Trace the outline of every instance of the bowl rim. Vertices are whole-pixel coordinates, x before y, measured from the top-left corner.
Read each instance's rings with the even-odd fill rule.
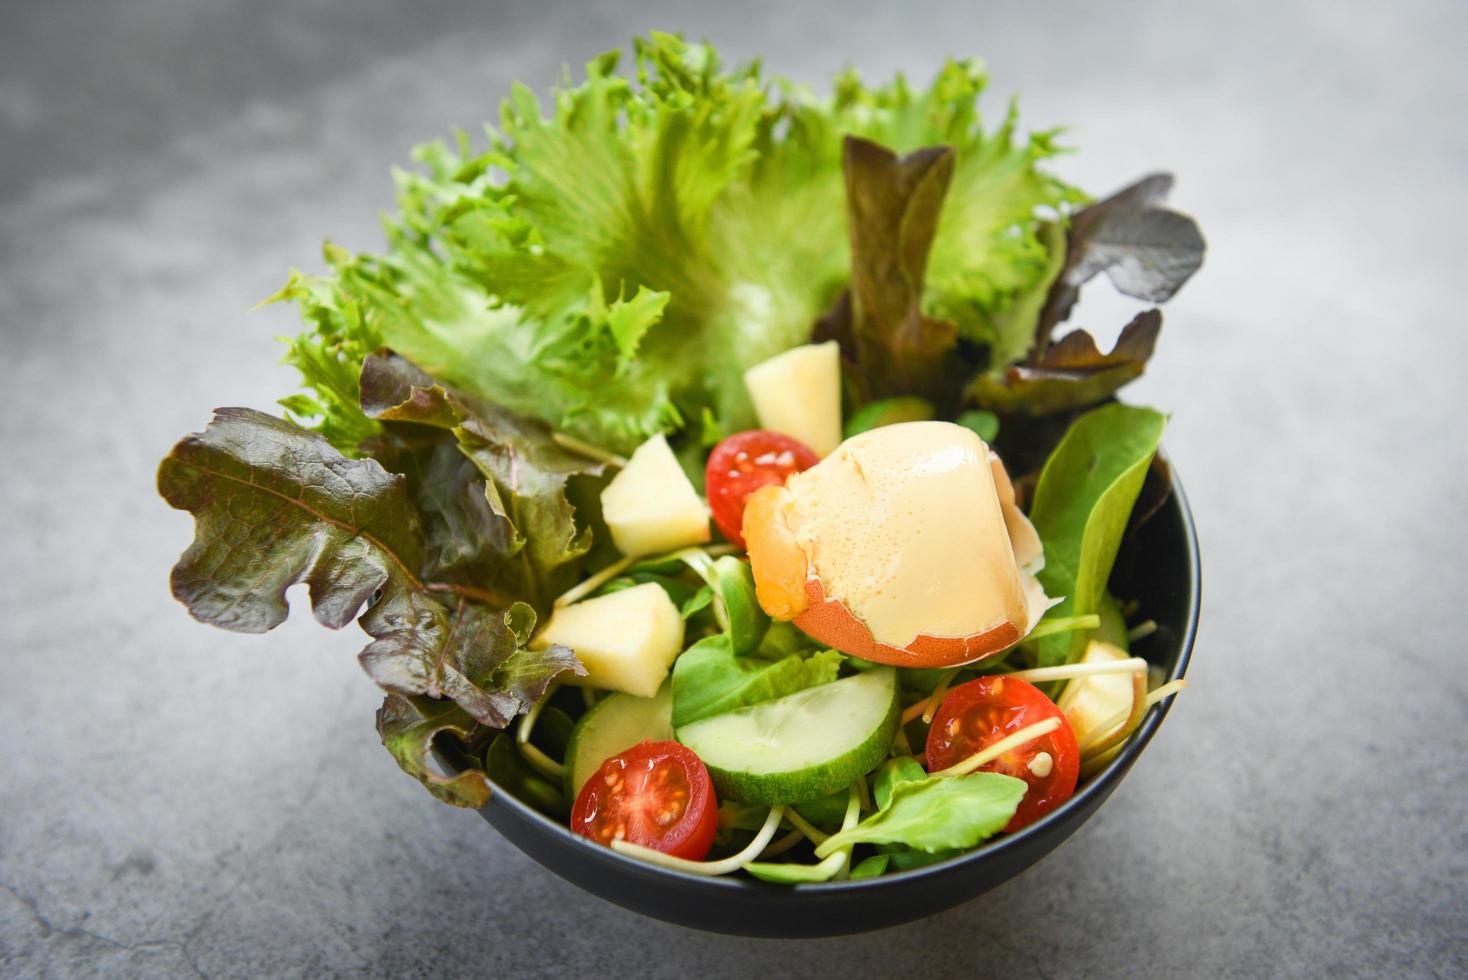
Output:
[[[657,865],[624,855],[572,832],[569,827],[530,807],[490,779],[493,792],[481,813],[495,806],[507,807],[519,816],[548,830],[573,846],[584,848],[588,859],[656,880],[674,880],[686,886],[722,890],[726,892],[757,890],[773,893],[824,894],[851,894],[955,873],[961,868],[1024,847],[1029,840],[1047,834],[1052,826],[1063,823],[1073,810],[1085,807],[1092,798],[1107,796],[1152,739],[1173,704],[1175,693],[1150,708],[1136,731],[1118,754],[1099,772],[1058,808],[1017,832],[994,838],[954,857],[915,868],[855,880],[778,884],[729,875],[707,876]],[[1184,678],[1191,658],[1200,616],[1202,588],[1199,546],[1191,508],[1169,457],[1159,449],[1158,457],[1168,464],[1171,475],[1171,493],[1180,512],[1186,558],[1188,604],[1185,618],[1179,633],[1179,654],[1166,682]]]

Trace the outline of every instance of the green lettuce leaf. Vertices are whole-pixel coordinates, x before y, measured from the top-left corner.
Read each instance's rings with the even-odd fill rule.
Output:
[[[827,649],[804,656],[792,654],[775,661],[734,655],[728,634],[721,633],[699,641],[682,653],[674,663],[672,724],[677,728],[702,719],[786,695],[835,680],[842,658],[839,653]]]
[[[1042,468],[1029,515],[1044,545],[1046,564],[1038,577],[1049,595],[1066,597],[1046,617],[1061,618],[1097,613],[1129,518],[1166,425],[1166,417],[1155,410],[1113,403],[1089,412],[1074,422]],[[1037,658],[1042,667],[1072,662],[1082,654],[1090,631],[1073,631],[1040,639]]]
[[[1001,830],[1013,816],[1026,790],[1025,781],[994,772],[980,772],[958,777],[934,777],[897,783],[892,789],[889,804],[854,827],[831,836],[816,849],[819,858],[841,847],[862,843],[903,845],[911,849],[930,853],[971,847]]]
[[[418,149],[419,171],[397,173],[398,211],[386,220],[388,249],[379,256],[326,247],[327,276],[294,275],[275,299],[295,301],[309,328],[287,357],[302,373],[307,392],[290,400],[293,415],[313,418],[332,442],[351,454],[377,428],[353,395],[356,364],[386,344],[453,389],[537,417],[585,441],[626,453],[652,433],[693,426],[701,432],[737,431],[755,421],[741,377],[747,367],[809,339],[813,322],[843,288],[851,268],[843,209],[842,140],[850,132],[904,151],[941,142],[954,147],[949,203],[936,230],[924,303],[970,339],[992,340],[998,320],[1043,278],[1049,260],[1036,215],[1080,199],[1078,194],[1037,167],[1056,151],[1050,132],[1016,140],[1013,109],[997,131],[985,133],[975,105],[987,81],[977,62],[949,62],[925,90],[900,79],[872,88],[848,73],[828,99],[749,67],[726,72],[711,48],[656,33],[636,43],[636,82],[617,72],[615,53],[592,60],[582,83],[557,88],[548,107],[521,85],[506,99],[486,149],[476,149],[467,137]]]

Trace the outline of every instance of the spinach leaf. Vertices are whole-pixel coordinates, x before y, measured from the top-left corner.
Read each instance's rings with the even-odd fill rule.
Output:
[[[759,645],[755,651],[756,655],[769,659],[775,659],[789,654],[808,651],[813,648],[813,642],[809,637],[789,622],[772,621]]]
[[[905,847],[901,845],[877,845],[883,856],[888,858],[890,868],[895,871],[903,871],[938,863],[960,855],[965,852],[961,849],[945,849],[930,853]]]
[[[487,749],[484,762],[485,773],[496,785],[510,793],[516,798],[551,816],[562,819],[569,815],[569,805],[559,789],[543,777],[527,763],[516,746],[514,738],[507,733],[496,736]]]
[[[1023,780],[993,772],[980,772],[958,777],[931,777],[895,785],[888,808],[870,816],[855,827],[831,836],[816,849],[817,857],[823,857],[840,847],[863,843],[899,843],[913,849],[931,853],[943,850],[971,847],[1002,829],[1012,817],[1025,793],[1026,784]]]
[[[866,878],[879,876],[886,871],[890,858],[888,854],[877,854],[868,857],[855,866],[851,871],[849,876],[851,880],[858,880]]]
[[[680,614],[683,619],[687,620],[710,605],[713,599],[713,591],[707,586],[702,586],[685,599],[680,606]]]
[[[816,652],[808,657],[792,654],[775,661],[736,656],[733,652],[729,635],[722,633],[699,641],[681,654],[674,663],[672,724],[678,728],[696,721],[835,680],[842,658],[839,653],[829,650]]]
[[[961,413],[955,420],[956,424],[966,427],[975,433],[987,444],[992,444],[998,434],[1000,423],[998,416],[992,412],[983,410],[971,410]]]
[[[649,583],[658,584],[667,594],[670,600],[679,607],[683,618],[687,619],[708,606],[712,600],[713,592],[707,585],[697,584],[673,576],[636,571],[613,579],[598,590],[597,595],[609,594]]]
[[[839,827],[846,811],[849,795],[848,790],[840,789],[818,799],[792,804],[793,808],[803,817],[813,825],[822,829],[833,829]]]
[[[1148,408],[1111,404],[1085,414],[1071,426],[1041,471],[1030,516],[1044,544],[1046,565],[1038,577],[1049,595],[1066,597],[1049,614],[1050,618],[1096,614],[1133,506],[1161,438],[1167,418]],[[1080,656],[1090,634],[1085,630],[1047,637],[1039,641],[1038,663],[1042,666],[1070,663]]]
[[[890,806],[894,790],[904,783],[920,781],[927,778],[927,773],[921,763],[914,756],[903,756],[888,760],[879,767],[875,775],[873,794],[879,812],[885,810]]]

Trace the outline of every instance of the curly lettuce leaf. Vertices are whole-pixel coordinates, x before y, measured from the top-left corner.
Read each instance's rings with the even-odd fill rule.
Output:
[[[321,624],[337,630],[353,620],[361,606],[393,580],[415,584],[422,556],[421,531],[402,479],[371,460],[346,460],[319,436],[268,415],[245,408],[223,408],[204,431],[184,438],[160,464],[157,488],[169,505],[195,514],[196,536],[171,573],[173,593],[198,620],[237,632],[264,633],[287,619],[286,589],[299,583],[308,584],[313,615]]]
[[[1037,166],[1056,151],[1051,132],[1016,141],[1013,110],[994,133],[985,133],[975,105],[987,79],[976,62],[949,62],[926,89],[912,89],[904,79],[873,88],[848,73],[828,99],[749,67],[726,72],[711,48],[657,33],[636,42],[636,81],[617,71],[615,53],[592,60],[581,83],[557,88],[548,108],[522,85],[505,101],[487,149],[475,150],[467,137],[419,148],[420,171],[398,173],[398,212],[387,220],[388,249],[379,256],[327,248],[328,276],[295,275],[278,297],[296,302],[310,329],[291,349],[310,393],[291,401],[296,415],[314,414],[332,442],[350,453],[373,426],[351,397],[351,363],[387,344],[454,389],[538,418],[588,442],[626,453],[651,434],[692,426],[704,433],[745,429],[755,421],[741,378],[746,367],[808,340],[812,324],[845,285],[849,267],[841,162],[843,137],[852,132],[904,151],[941,142],[954,147],[953,183],[934,240],[923,309],[952,321],[964,337],[987,342],[1044,275],[1050,255],[1038,237],[1037,212],[1054,212],[1080,196]]]

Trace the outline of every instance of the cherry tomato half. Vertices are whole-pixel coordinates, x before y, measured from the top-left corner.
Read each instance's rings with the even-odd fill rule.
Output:
[[[801,442],[783,434],[769,430],[750,430],[731,435],[720,442],[711,453],[706,467],[706,492],[714,521],[725,536],[741,548],[746,547],[740,531],[747,498],[764,485],[783,484],[790,475],[811,468],[820,458]]]
[[[604,845],[620,839],[694,861],[704,858],[712,845],[718,824],[716,796],[706,768],[693,751],[674,741],[645,741],[607,760],[583,786],[573,806],[570,829]]]
[[[1074,793],[1079,771],[1079,749],[1072,729],[1055,704],[1033,685],[1021,679],[999,675],[982,677],[950,690],[933,718],[926,745],[928,771],[937,771],[953,765],[1021,729],[1053,717],[1061,719],[1060,728],[1006,753],[980,768],[1024,779],[1030,786],[1005,831],[1013,832],[1049,812]]]

